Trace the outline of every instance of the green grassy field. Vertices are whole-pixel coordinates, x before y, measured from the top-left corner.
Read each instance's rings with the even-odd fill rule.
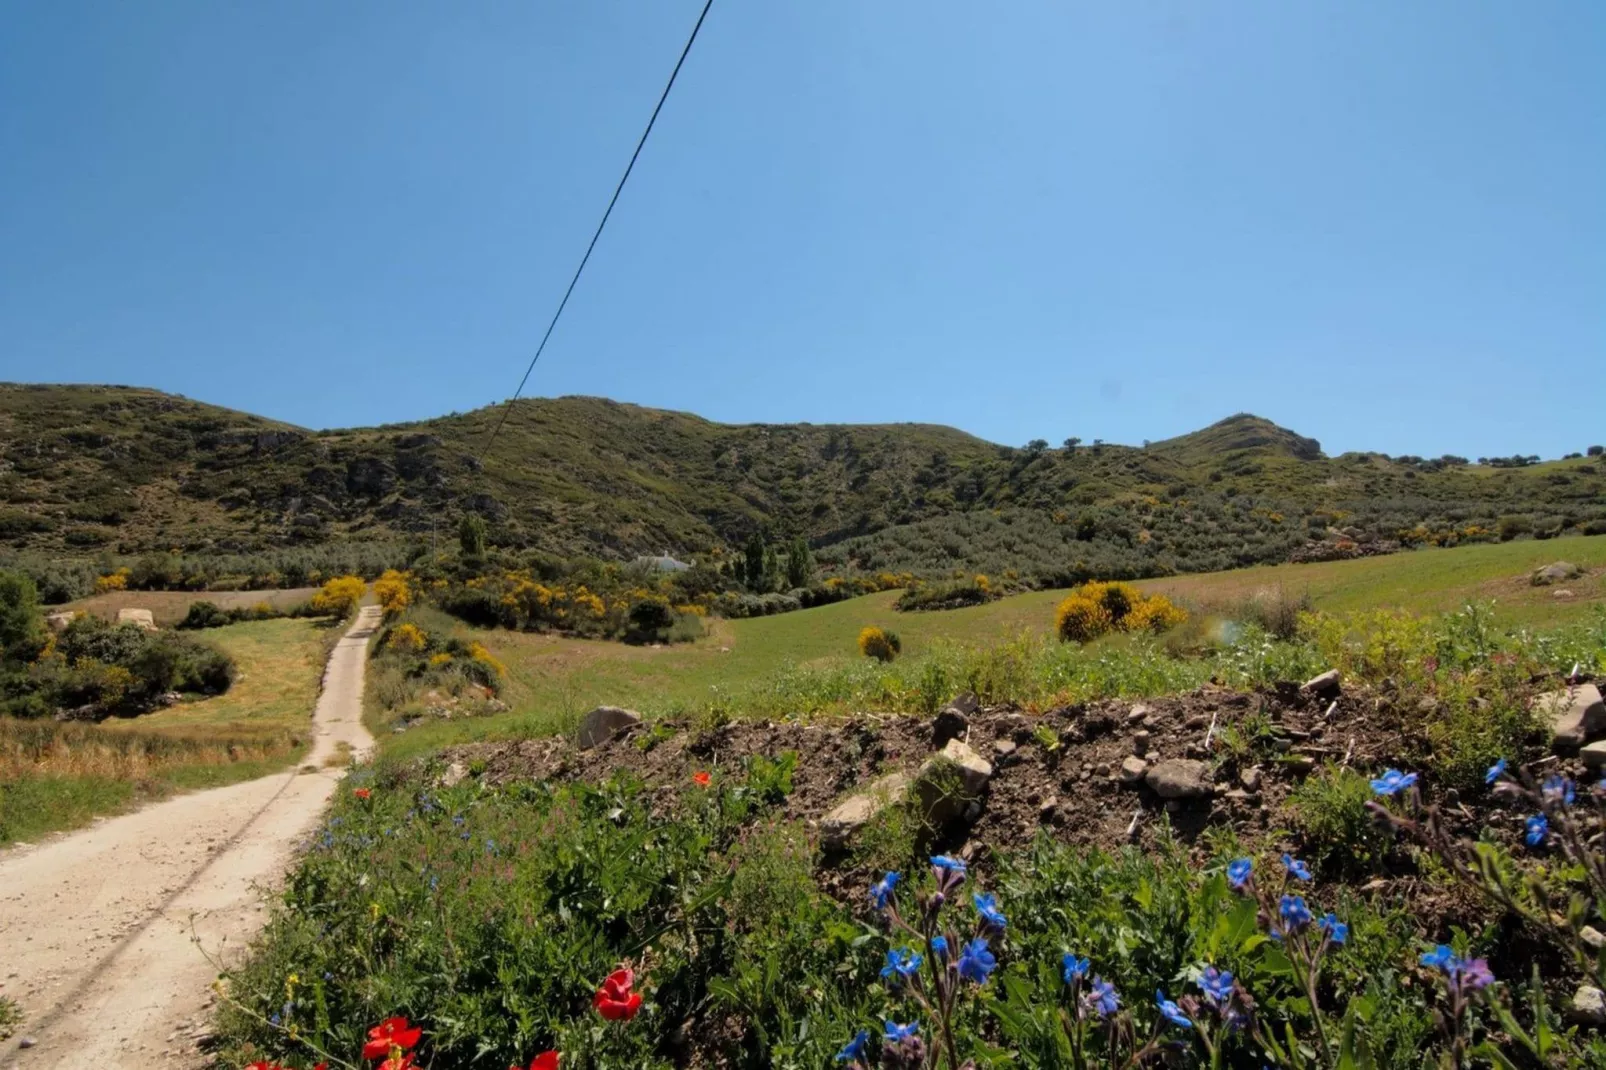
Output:
[[[328,641],[337,631],[308,620],[272,620],[237,624],[203,633],[236,659],[237,681],[225,695],[181,704],[143,716],[94,725],[0,719],[0,844],[82,825],[99,814],[114,812],[179,791],[227,784],[265,774],[288,765],[305,749]]]
[[[787,667],[821,667],[859,662],[855,644],[858,630],[871,623],[898,631],[906,659],[943,644],[982,646],[1028,634],[1048,635],[1062,591],[1035,591],[980,606],[930,613],[898,613],[891,607],[899,592],[886,592],[800,612],[746,620],[709,622],[710,635],[694,644],[657,648],[493,630],[475,634],[509,670],[503,697],[515,712],[499,717],[425,724],[400,735],[385,731],[382,711],[369,710],[386,750],[406,754],[424,753],[448,742],[560,731],[597,703],[624,705],[650,712],[700,708],[760,686]],[[1470,600],[1496,602],[1496,620],[1510,624],[1557,626],[1585,618],[1606,602],[1606,536],[1428,550],[1343,562],[1265,567],[1145,582],[1141,587],[1166,593],[1201,614],[1212,615],[1261,591],[1281,590],[1292,597],[1308,595],[1315,608],[1337,612],[1371,608],[1396,608],[1425,613],[1456,609]],[[1562,558],[1591,570],[1566,586],[1576,597],[1558,601],[1550,588],[1531,588],[1526,579],[1533,568]]]

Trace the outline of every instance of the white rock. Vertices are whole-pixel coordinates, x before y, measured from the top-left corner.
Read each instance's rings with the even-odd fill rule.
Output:
[[[1569,1008],[1569,1016],[1574,1022],[1594,1026],[1606,1025],[1606,996],[1601,989],[1588,985],[1581,985],[1575,994]]]
[[[1581,684],[1541,695],[1534,700],[1534,712],[1544,721],[1548,721],[1554,734],[1554,746],[1561,749],[1573,749],[1606,733],[1606,706],[1595,684]]]
[[[830,847],[842,846],[858,830],[888,807],[894,805],[903,798],[908,787],[908,779],[903,773],[893,772],[880,778],[863,791],[850,796],[823,817],[819,824],[823,843]]]

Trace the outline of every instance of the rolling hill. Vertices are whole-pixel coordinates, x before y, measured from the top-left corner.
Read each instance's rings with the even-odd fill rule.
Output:
[[[377,428],[313,431],[139,387],[0,384],[0,546],[55,555],[135,554],[156,550],[247,553],[286,546],[425,537],[473,511],[489,520],[493,543],[563,555],[617,558],[666,550],[686,556],[741,541],[754,529],[807,536],[828,568],[1049,570],[1080,561],[1087,569],[1146,575],[1282,560],[1314,541],[1367,543],[1420,529],[1413,538],[1462,540],[1487,537],[1505,516],[1507,528],[1549,535],[1606,523],[1606,479],[1593,458],[1506,469],[1354,453],[1329,459],[1316,442],[1249,414],[1234,416],[1197,432],[1146,446],[1005,447],[947,427],[927,425],[724,425],[690,415],[583,397],[520,400],[483,464],[478,456],[502,407]]]

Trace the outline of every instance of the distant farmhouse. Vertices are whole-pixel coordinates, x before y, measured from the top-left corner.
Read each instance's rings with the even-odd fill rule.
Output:
[[[669,555],[667,551],[659,556],[641,556],[634,559],[632,565],[645,567],[664,572],[679,572],[687,570],[692,566]]]

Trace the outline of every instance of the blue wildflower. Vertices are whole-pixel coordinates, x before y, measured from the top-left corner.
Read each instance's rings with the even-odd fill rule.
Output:
[[[950,856],[939,855],[930,857],[930,862],[934,868],[944,872],[962,874],[967,873],[968,867],[964,861]]]
[[[1451,965],[1458,962],[1451,946],[1440,944],[1433,951],[1422,954],[1419,959],[1420,964],[1426,967],[1439,969],[1447,973],[1451,971]]]
[[[916,973],[924,960],[923,956],[907,948],[889,950],[886,954],[886,964],[881,971],[881,977],[906,979]]]
[[[1282,857],[1282,862],[1289,876],[1302,881],[1311,881],[1313,877],[1306,864],[1286,853]]]
[[[1487,785],[1492,785],[1505,773],[1508,763],[1506,759],[1501,758],[1486,771],[1485,780]]]
[[[1381,777],[1370,781],[1372,789],[1376,794],[1383,796],[1391,796],[1413,786],[1417,780],[1417,774],[1413,773],[1406,774],[1394,769],[1387,769]]]
[[[840,1063],[856,1061],[861,1058],[869,1039],[869,1031],[861,1029],[835,1056],[835,1061]]]
[[[1575,786],[1572,781],[1557,774],[1552,774],[1545,779],[1541,786],[1541,796],[1547,802],[1553,804],[1560,803],[1567,806],[1573,805],[1576,797]]]
[[[870,895],[877,909],[886,909],[901,875],[897,872],[888,872],[882,879],[872,886]]]
[[[932,938],[929,943],[930,949],[938,961],[947,961],[949,954],[949,946],[946,937],[942,935],[937,935]]]
[[[1283,923],[1282,932],[1289,934],[1298,933],[1312,922],[1312,914],[1304,898],[1300,896],[1285,895],[1280,898],[1279,915]]]
[[[985,937],[977,937],[965,946],[958,961],[958,971],[961,977],[979,984],[984,984],[997,966],[997,959],[990,951]]]
[[[1104,1017],[1112,1015],[1119,1009],[1119,998],[1112,983],[1095,976],[1092,981],[1088,994],[1084,997],[1089,1007]]]
[[[1230,972],[1218,970],[1215,966],[1206,966],[1199,983],[1207,998],[1214,1004],[1219,1005],[1225,1003],[1231,996],[1234,984],[1233,976]]]
[[[1326,934],[1332,943],[1342,945],[1347,941],[1349,928],[1347,924],[1340,921],[1331,911],[1318,920],[1318,928]]]
[[[1173,1024],[1182,1028],[1193,1028],[1193,1022],[1186,1016],[1175,1002],[1167,999],[1162,991],[1156,990],[1156,1005],[1164,1017]]]
[[[1525,823],[1525,843],[1531,847],[1536,847],[1542,844],[1546,840],[1549,831],[1548,820],[1542,813],[1528,818]]]
[[[269,1020],[270,1024],[276,1027],[280,1025],[281,1021],[279,1013],[275,1013],[269,1016]]]
[[[918,1021],[903,1025],[898,1024],[889,1020],[884,1023],[884,1037],[890,1043],[898,1043],[911,1039],[917,1035],[919,1025]]]
[[[1227,874],[1229,885],[1235,889],[1242,889],[1248,882],[1252,873],[1253,863],[1250,858],[1241,858],[1230,863],[1227,868]]]
[[[1004,914],[998,908],[996,895],[990,893],[976,894],[973,898],[976,909],[984,924],[988,927],[1001,932],[1007,927],[1007,920]]]
[[[1064,983],[1068,985],[1079,979],[1083,978],[1088,974],[1090,967],[1090,960],[1086,958],[1078,958],[1074,953],[1065,953],[1062,958],[1062,976]]]

